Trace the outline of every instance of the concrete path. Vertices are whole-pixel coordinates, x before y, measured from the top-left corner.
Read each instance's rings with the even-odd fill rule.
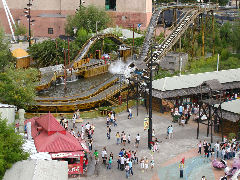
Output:
[[[163,142],[159,144],[160,152],[155,152],[153,155],[155,162],[155,166],[153,170],[149,170],[146,172],[141,172],[139,163],[133,166],[134,175],[130,177],[130,179],[143,180],[165,180],[166,174],[171,174],[171,177],[179,177],[178,165],[182,158],[185,157],[187,163],[185,168],[198,156],[196,147],[199,140],[196,139],[196,124],[190,121],[190,123],[183,127],[178,125],[177,123],[172,123],[171,116],[153,112],[153,129],[155,129],[155,133],[158,140]],[[101,153],[103,147],[107,148],[108,157],[112,151],[114,155],[112,170],[107,170],[105,166],[100,163],[99,167],[98,175],[89,172],[87,177],[82,177],[79,179],[91,180],[95,179],[102,180],[108,179],[121,180],[126,178],[125,172],[117,170],[117,161],[118,154],[123,145],[116,145],[116,140],[115,135],[118,130],[120,132],[125,131],[126,135],[130,134],[132,140],[131,144],[127,144],[124,148],[127,150],[137,150],[139,159],[142,157],[146,157],[151,161],[151,155],[150,151],[147,147],[147,131],[144,131],[143,126],[144,117],[146,116],[146,110],[144,107],[140,107],[138,117],[136,114],[136,108],[133,109],[133,119],[129,120],[127,118],[127,111],[116,115],[118,126],[114,128],[112,125],[111,139],[108,141],[106,134],[106,118],[100,118],[84,120],[84,124],[88,122],[94,123],[95,127],[93,150],[97,149]],[[166,139],[167,127],[172,124],[173,125],[174,131],[174,139]],[[206,137],[205,125],[200,127],[200,139],[210,141],[210,137]],[[208,162],[205,166],[201,166],[195,173],[191,174],[191,177],[195,178],[195,174],[199,172],[203,172],[203,169],[211,169]],[[134,147],[134,143],[137,133],[140,133],[141,139],[139,148]],[[208,180],[215,176],[208,172],[209,176]],[[79,122],[78,127],[80,131],[81,125]],[[219,140],[219,138],[214,137],[215,141]],[[97,171],[88,170],[95,173]],[[95,167],[91,165],[89,168]]]

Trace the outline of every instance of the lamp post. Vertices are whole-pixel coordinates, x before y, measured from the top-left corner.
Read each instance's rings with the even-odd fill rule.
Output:
[[[152,135],[152,58],[153,60],[152,53],[152,44],[151,47],[151,54],[150,69],[150,75],[149,90],[149,122],[148,137],[148,145],[149,149],[151,149]]]
[[[81,10],[81,7],[84,2],[85,4],[85,1],[81,0],[80,1],[79,9]]]
[[[32,24],[30,23],[35,21],[36,20],[31,20],[31,9],[32,3],[31,5],[31,0],[29,0],[28,5],[27,3],[28,8],[25,8],[23,9],[28,10],[23,12],[27,15],[25,15],[28,19],[28,24],[29,28],[28,26],[29,30],[29,47],[31,47],[31,26]]]

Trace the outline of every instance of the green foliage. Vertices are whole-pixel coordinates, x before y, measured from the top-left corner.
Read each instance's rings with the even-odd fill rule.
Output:
[[[239,34],[240,30],[240,19],[238,19],[237,22],[234,23],[232,29],[233,33],[232,31],[232,45],[234,50],[238,53],[240,53],[240,32]]]
[[[74,35],[73,29],[76,28],[79,30],[82,28],[86,29],[89,33],[97,32],[96,31],[96,23],[97,21],[98,31],[105,29],[110,21],[110,17],[109,16],[105,11],[104,9],[101,9],[94,6],[89,6],[87,7],[83,7],[78,10],[75,15],[67,17],[67,23],[65,29],[68,34],[72,36]]]
[[[60,39],[56,39],[56,41],[48,40],[44,41],[40,43],[34,44],[29,48],[29,53],[34,60],[35,62],[36,67],[44,67],[52,65],[60,64],[64,64],[64,58],[66,54],[66,56],[67,64],[68,62],[68,42]],[[79,42],[77,39],[75,44],[75,42],[70,42],[69,45],[69,49],[70,61],[72,61],[76,56],[80,48],[79,49],[78,43],[79,45],[82,44],[84,42],[83,39],[79,38]],[[65,49],[65,54],[64,52]]]
[[[80,47],[82,47],[86,41],[90,38],[90,36],[87,31],[88,30],[86,30],[82,28],[81,27],[77,33],[77,37],[75,41],[76,44]]]
[[[231,54],[228,49],[222,49],[221,54],[221,60],[225,61],[226,60],[228,59]]]
[[[15,32],[14,32],[16,36],[25,35],[27,31],[26,27],[24,25],[20,24],[21,25],[16,24],[15,28]]]
[[[118,47],[118,46],[115,42],[108,38],[105,38],[104,41],[104,45],[103,50],[102,47],[103,43],[101,39],[101,41],[97,41],[91,48],[89,52],[90,53],[95,54],[96,49],[97,50],[101,50],[102,49],[103,51],[103,53],[111,53],[113,51],[117,51]]]
[[[224,61],[220,61],[220,69],[222,70],[227,69],[231,69],[240,68],[240,58],[233,57],[229,57],[228,59]]]
[[[187,74],[201,73],[206,72],[216,71],[217,63],[217,56],[215,55],[214,57],[210,57],[206,59],[202,57],[199,59],[195,59],[190,62],[187,66],[186,71],[187,69]]]
[[[23,139],[21,135],[15,133],[14,128],[12,125],[8,125],[6,122],[6,120],[2,120],[0,117],[0,179],[2,179],[5,173],[6,169],[7,169],[11,168],[12,164],[13,164],[18,161],[25,160],[27,159],[29,155],[22,150]]]
[[[27,108],[27,105],[35,103],[34,102],[35,96],[35,83],[37,80],[38,71],[35,69],[29,68],[31,69],[16,69],[12,67],[5,69],[5,72],[0,73],[0,102],[9,104],[13,104],[19,108]]]
[[[231,139],[236,138],[236,134],[234,133],[229,133],[228,138],[229,140],[233,140]]]
[[[170,77],[178,75],[179,73],[180,72],[176,71],[172,73],[166,70],[161,69],[156,73],[158,74],[155,74],[154,78],[155,80],[160,79],[167,77]]]
[[[11,61],[12,63],[15,59],[12,55],[9,49],[9,44],[2,29],[0,27],[0,72],[3,72],[6,66],[8,66]]]
[[[134,46],[137,47],[142,47],[145,37],[143,35],[142,37],[134,38]],[[129,38],[124,41],[125,43],[130,45],[131,44],[133,43],[133,38]]]

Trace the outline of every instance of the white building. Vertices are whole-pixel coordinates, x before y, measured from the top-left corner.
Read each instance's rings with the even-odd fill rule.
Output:
[[[15,111],[16,107],[14,105],[2,104],[0,102],[0,115],[1,119],[7,119],[8,124],[14,123],[15,121]]]

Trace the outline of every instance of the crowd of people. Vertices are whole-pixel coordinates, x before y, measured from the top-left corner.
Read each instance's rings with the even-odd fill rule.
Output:
[[[231,159],[235,157],[236,153],[240,150],[240,146],[239,142],[236,142],[234,138],[233,140],[229,141],[225,140],[225,141],[220,143],[217,141],[214,145],[213,147],[212,144],[205,141],[205,139],[202,143],[201,140],[198,144],[198,153],[201,155],[203,151],[205,157],[208,159],[212,158],[210,157],[224,159]]]

